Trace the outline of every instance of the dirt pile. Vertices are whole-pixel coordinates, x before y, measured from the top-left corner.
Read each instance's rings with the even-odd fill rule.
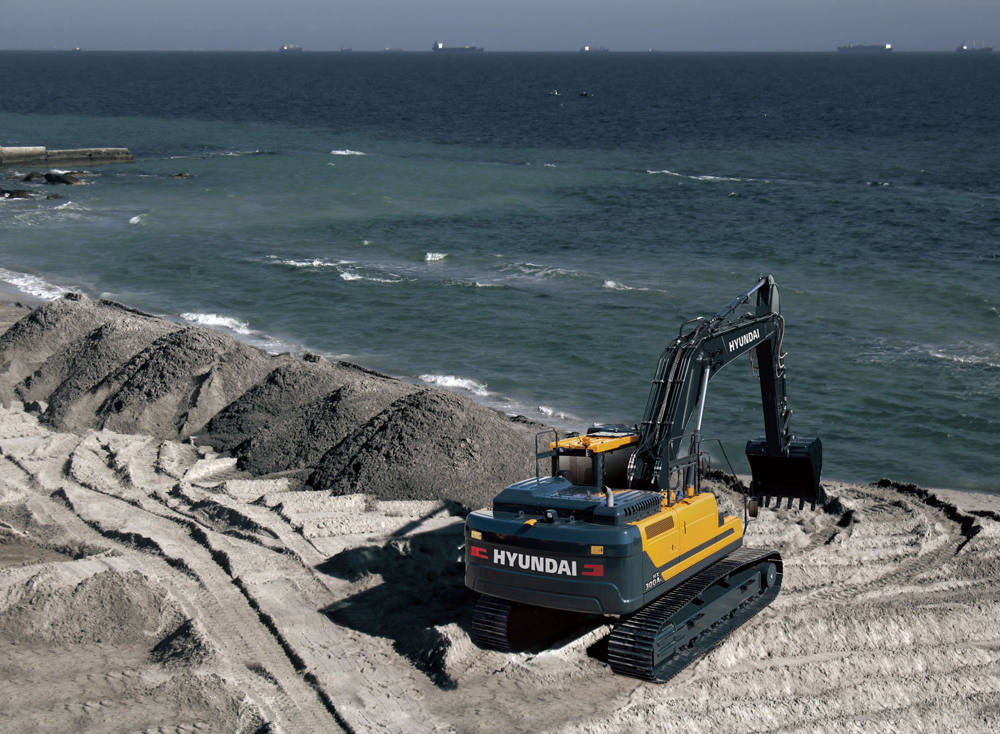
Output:
[[[235,455],[239,469],[258,475],[312,469],[309,487],[341,494],[359,492],[386,499],[449,499],[479,507],[504,485],[532,474],[533,434],[543,426],[512,419],[450,392],[424,389],[350,363],[332,362],[310,354],[299,360],[288,355],[271,356],[217,331],[181,326],[108,301],[95,302],[74,293],[29,312],[0,338],[0,398],[19,399],[47,425],[61,431],[107,430],[163,438],[190,438]]]
[[[104,325],[128,321],[145,324],[147,328],[156,328],[155,322],[166,323],[149,315],[114,302],[102,300],[95,302],[79,294],[71,293],[55,301],[41,305],[27,313],[0,336],[0,394],[6,406],[15,398],[14,387],[42,366],[50,358]],[[54,379],[39,375],[40,386],[50,384]],[[76,367],[87,370],[87,366],[81,363]]]
[[[457,394],[428,389],[419,391],[399,399],[323,456],[307,483],[314,488],[329,490],[336,494],[364,493],[382,499],[392,500],[437,498],[453,500],[474,508],[486,505],[498,491],[509,484],[532,475],[534,471],[534,436],[541,425],[515,420]]]
[[[138,571],[117,571],[95,561],[49,564],[40,571],[28,568],[0,576],[0,629],[5,637],[28,643],[74,644],[148,642],[151,646],[169,629],[178,626],[181,620],[180,610],[164,591]]]
[[[312,357],[282,365],[213,418],[200,437],[224,450],[232,450],[242,469],[258,475],[313,466],[328,451],[400,397],[416,391],[416,387],[349,363],[332,363],[320,358]]]

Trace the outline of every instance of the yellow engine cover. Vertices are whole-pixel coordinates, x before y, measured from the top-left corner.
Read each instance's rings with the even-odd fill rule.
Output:
[[[741,520],[733,516],[726,516],[720,520],[716,498],[712,493],[702,493],[678,501],[668,506],[665,499],[660,512],[632,524],[640,529],[644,551],[665,581],[685,571],[742,538],[743,526]]]

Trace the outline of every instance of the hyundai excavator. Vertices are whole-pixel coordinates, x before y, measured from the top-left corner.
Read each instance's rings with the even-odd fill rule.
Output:
[[[618,618],[608,639],[607,661],[615,673],[664,683],[776,598],[784,575],[779,552],[743,546],[746,523],[771,502],[812,506],[824,500],[821,484],[822,446],[819,438],[797,438],[790,433],[782,345],[785,327],[774,277],[762,274],[756,284],[712,317],[688,320],[660,356],[642,421],[636,425],[598,425],[560,440],[553,429],[536,435],[536,475],[500,491],[490,508],[471,512],[465,523],[465,584],[480,595],[472,616],[473,635],[480,647],[509,651],[542,647],[568,635],[592,614]],[[701,486],[709,462],[701,427],[709,382],[723,368],[747,354],[760,384],[766,436],[746,443],[752,475],[750,490],[744,488],[743,519],[720,512],[715,495]],[[549,464],[546,477],[539,467]]]

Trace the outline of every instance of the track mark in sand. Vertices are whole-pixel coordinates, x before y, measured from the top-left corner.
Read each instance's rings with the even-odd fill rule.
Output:
[[[939,568],[956,555],[964,542],[960,524],[947,516],[945,512],[929,506],[918,500],[884,489],[872,486],[853,490],[862,502],[845,516],[852,520],[840,533],[854,533],[856,528],[865,528],[874,522],[892,529],[904,518],[911,518],[922,532],[915,535],[911,533],[893,535],[889,533],[879,536],[886,546],[882,551],[885,560],[865,560],[862,564],[870,577],[873,564],[876,570],[874,577],[857,583],[846,582],[798,593],[797,604],[806,600],[824,603],[838,603],[877,588],[881,596],[892,595],[894,586]],[[828,542],[832,544],[839,535],[835,532]],[[850,548],[852,544],[849,536],[845,547]],[[909,549],[916,543],[916,554]],[[897,560],[900,555],[906,556],[902,561]],[[876,573],[884,568],[886,573]],[[936,546],[923,551],[929,545]],[[894,537],[899,539],[894,545]]]
[[[176,522],[139,509],[123,500],[82,487],[66,487],[64,491],[75,513],[104,536],[116,540],[120,537],[137,538],[158,556],[184,564],[199,581],[198,587],[184,593],[198,611],[191,616],[201,618],[234,659],[264,667],[277,679],[285,696],[279,696],[278,706],[281,716],[294,731],[313,732],[329,731],[336,724],[328,718],[325,706],[299,675],[275,638],[248,606],[246,598],[217,564],[207,549],[192,540]],[[126,504],[127,509],[116,504]],[[286,698],[282,706],[280,698]]]

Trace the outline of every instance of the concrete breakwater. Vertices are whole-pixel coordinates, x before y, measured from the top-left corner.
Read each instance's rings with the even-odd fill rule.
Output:
[[[111,163],[121,163],[133,161],[133,156],[127,148],[91,148],[60,150],[52,150],[39,146],[28,147],[0,147],[0,166],[19,165],[45,165],[75,163],[84,163],[92,165]]]

